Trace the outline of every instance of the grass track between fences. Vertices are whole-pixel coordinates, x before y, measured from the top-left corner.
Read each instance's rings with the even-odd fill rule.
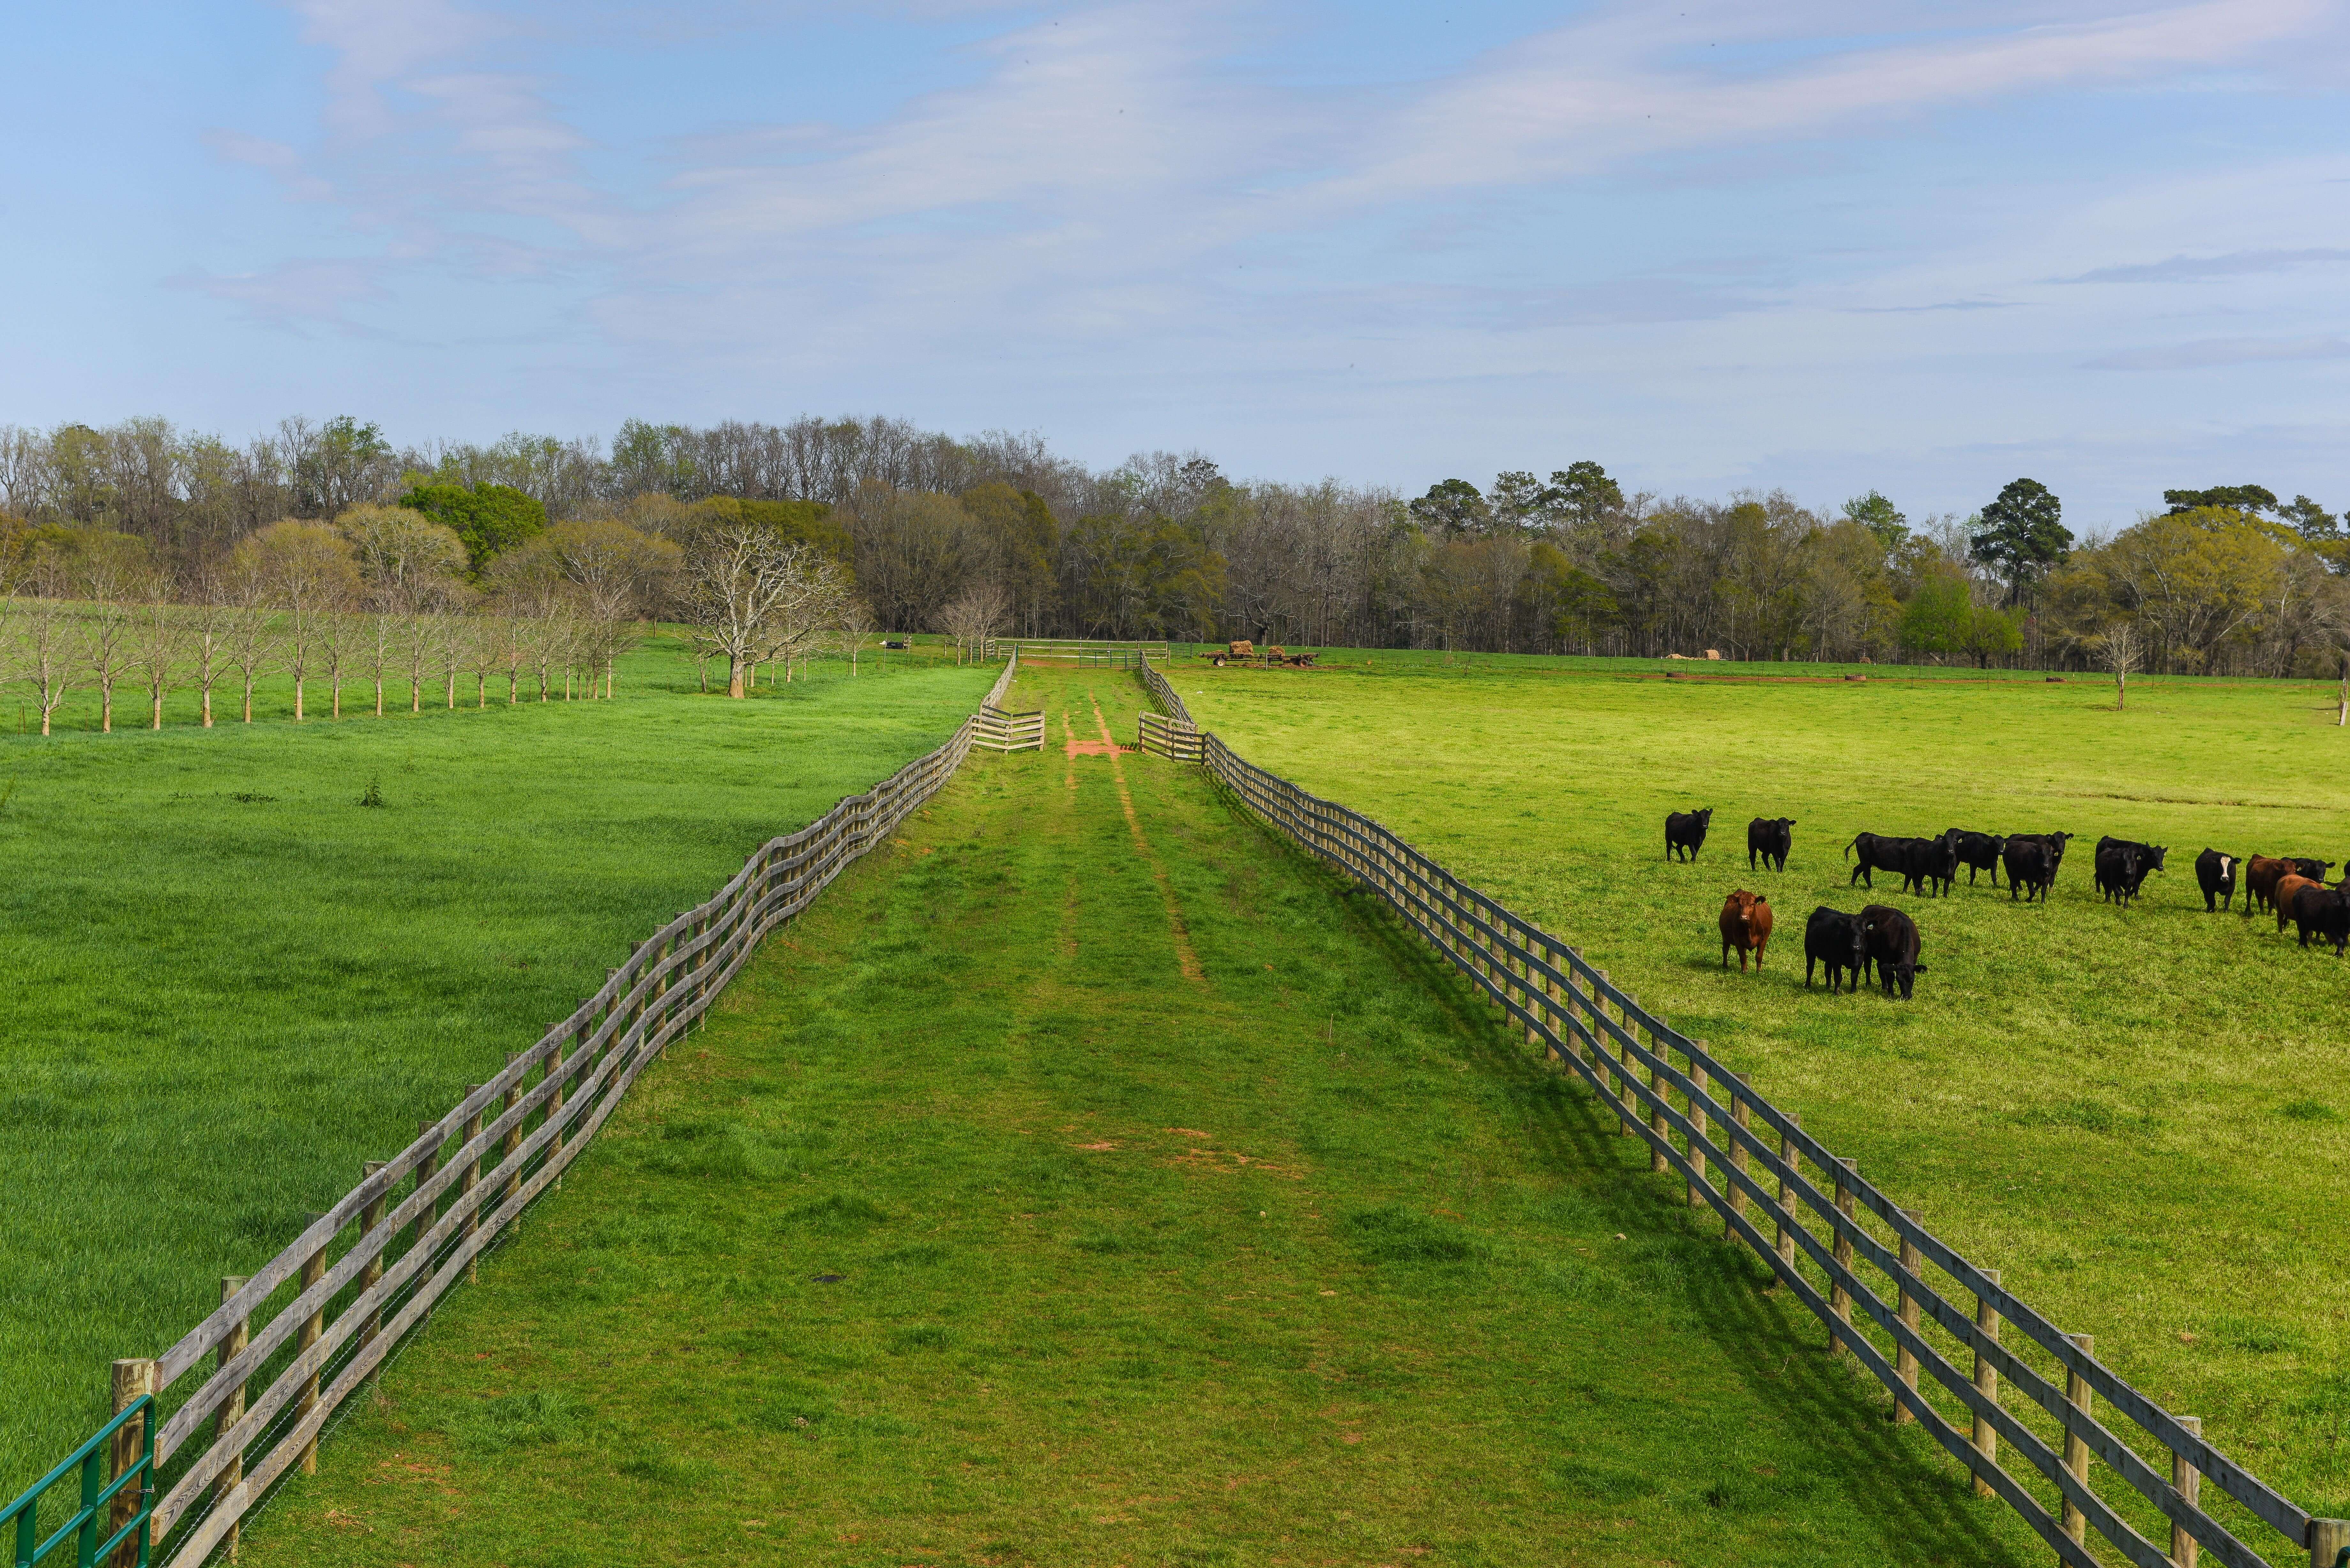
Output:
[[[248,1563],[2022,1563],[2043,1556],[2003,1507],[1978,1502],[1822,1348],[1801,1311],[1634,1159],[1623,1141],[1385,912],[1229,809],[1191,767],[1068,753],[1065,740],[1133,733],[1140,697],[1127,676],[1030,673],[1011,702],[1047,708],[1047,751],[974,760],[895,847],[857,867],[736,981],[706,1031],[650,1074],[565,1187],[386,1376],[380,1390],[246,1538]]]
[[[2199,847],[2350,854],[2350,808],[2327,692],[2294,683],[2168,683],[2116,714],[2109,686],[1693,689],[1426,670],[1291,678],[1273,671],[1182,680],[1193,715],[1253,761],[1381,820],[1519,912],[1566,935],[1650,1007],[1722,1055],[1971,1259],[2073,1332],[2094,1334],[2099,1357],[2171,1409],[2200,1415],[2207,1438],[2314,1513],[2350,1514],[2350,1061],[2338,1022],[2350,974],[2258,919],[2205,915],[2191,867]],[[1856,829],[1929,834],[1950,826],[2084,833],[2046,909],[2024,909],[1984,884],[1941,900],[1847,888],[1838,851]],[[1852,909],[1871,899],[1899,904],[1920,922],[1929,970],[1910,1004],[1804,992],[1801,926],[1814,902]],[[2171,844],[2171,868],[2126,912],[2096,901],[2085,862],[2101,831]],[[1713,919],[1731,887],[1765,890],[1779,915],[1768,970],[1758,977],[1721,971]],[[1784,877],[1746,868],[1743,825],[1755,815],[1796,816],[1795,853]],[[1660,838],[1666,809],[1717,806],[1706,854],[1695,868],[1664,865]]]
[[[978,702],[993,672],[928,665],[802,682],[739,704],[693,692],[691,667],[659,647],[623,663],[619,700],[327,722],[0,739],[0,776],[14,781],[0,823],[13,868],[0,926],[15,980],[6,1002],[8,1080],[0,1099],[0,1356],[16,1391],[0,1423],[0,1484],[11,1496],[106,1418],[109,1359],[157,1352],[214,1308],[221,1276],[251,1272],[358,1179],[362,1159],[385,1157],[577,1004],[649,929],[726,880],[751,849],[933,746]],[[370,781],[380,783],[382,809],[357,805]]]

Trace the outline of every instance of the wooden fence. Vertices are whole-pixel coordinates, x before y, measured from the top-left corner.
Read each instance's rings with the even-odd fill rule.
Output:
[[[714,897],[657,930],[573,1013],[436,1121],[389,1161],[369,1163],[363,1179],[253,1276],[224,1280],[222,1305],[157,1359],[115,1363],[118,1409],[198,1374],[202,1382],[156,1428],[151,1471],[163,1477],[148,1527],[172,1568],[193,1568],[237,1535],[242,1520],[289,1469],[313,1469],[323,1428],[460,1278],[472,1278],[479,1255],[513,1230],[608,1119],[636,1076],[699,1019],[769,932],[805,909],[844,868],[887,837],[954,774],[985,727],[975,714],[948,742],[864,794],[844,798],[818,822],[765,844]],[[981,711],[995,712],[1017,670],[1014,655]]]
[[[1042,748],[1045,742],[1045,717],[1043,711],[1008,712],[989,702],[974,718],[973,745],[1003,753]]]
[[[1189,722],[1166,716],[1153,711],[1144,711],[1139,716],[1139,743],[1143,751],[1175,761],[1199,763],[1204,760],[1200,733]]]
[[[1166,641],[1122,641],[1094,639],[990,638],[983,646],[986,658],[1006,657],[1016,649],[1018,657],[1033,664],[1073,664],[1081,668],[1140,669],[1148,658],[1165,663],[1170,656]]]
[[[1373,820],[1318,797],[1242,759],[1210,732],[1201,739],[1209,774],[1284,835],[1374,891],[1538,1044],[1586,1084],[1626,1134],[1647,1143],[1651,1172],[1667,1173],[1692,1208],[1710,1207],[1825,1327],[1829,1346],[1861,1366],[1891,1393],[1897,1424],[1915,1423],[1972,1474],[1978,1495],[2001,1497],[2073,1568],[2097,1568],[2090,1530],[2137,1568],[2193,1568],[2203,1552],[2230,1568],[2272,1568],[2272,1561],[2238,1534],[2273,1532],[2316,1568],[2333,1568],[2350,1543],[2350,1521],[2314,1518],[2203,1440],[2197,1417],[2174,1416],[2095,1358],[2090,1336],[2066,1334],[1949,1245],[1717,1059],[1637,1002],[1573,948],[1469,886]],[[1144,681],[1170,715],[1190,724],[1189,711],[1159,670],[1146,669]],[[2236,1506],[2224,1518],[2202,1506],[2207,1483]]]

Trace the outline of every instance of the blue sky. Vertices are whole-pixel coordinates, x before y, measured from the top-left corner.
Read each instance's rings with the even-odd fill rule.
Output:
[[[2252,482],[2350,507],[2350,120],[2341,111],[2350,18],[2315,0],[2034,4],[1286,5],[758,4],[756,0],[336,0],[167,5],[82,2],[16,13],[0,170],[0,421],[39,425],[148,413],[241,437],[295,411],[375,418],[399,441],[609,431],[625,417],[694,421],[880,410],[952,431],[1033,430],[1096,465],[1151,447],[1206,450],[1235,475],[1397,485],[1596,458],[1633,486],[1696,495],[1779,485],[1820,504],[1877,486],[1912,514],[1972,510],[2019,473],[2050,483],[2076,530],[2125,524],[2166,486]]]

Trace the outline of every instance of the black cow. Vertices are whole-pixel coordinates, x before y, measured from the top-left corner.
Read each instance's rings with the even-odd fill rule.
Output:
[[[1848,971],[1851,989],[1856,994],[1866,971],[1867,958],[1866,928],[1860,916],[1840,912],[1824,906],[1815,909],[1808,919],[1805,935],[1806,988],[1812,985],[1815,964],[1825,964],[1832,995],[1837,992],[1840,977]]]
[[[1954,848],[1958,863],[1968,867],[1970,886],[1973,885],[1978,870],[1989,870],[1993,888],[1999,885],[1999,867],[2006,841],[2003,836],[1954,828],[1946,831],[1943,837]]]
[[[2038,844],[2048,851],[2047,867],[2049,880],[2052,885],[2055,874],[2060,868],[2066,846],[2073,834],[2057,832],[2045,834],[2007,835],[2006,842],[2011,847],[2020,843]]]
[[[1915,974],[1925,972],[1928,967],[1918,961],[1920,949],[1919,934],[1914,921],[1905,912],[1888,906],[1866,906],[1860,917],[1865,928],[1866,961],[1873,964],[1886,996],[1893,996],[1897,983],[1901,999],[1910,1000]]]
[[[1846,854],[1858,856],[1847,886],[1861,881],[1873,889],[1873,870],[1883,869],[1899,874],[1904,877],[1903,891],[1946,892],[1954,880],[1957,863],[1956,853],[1945,840],[1892,836],[1862,832],[1847,846]]]
[[[2165,870],[2166,846],[2150,845],[2137,841],[2127,841],[2106,836],[2100,838],[2098,846],[2098,864],[2103,866],[2105,850],[2110,847],[2137,851],[2137,866],[2127,891],[2130,898],[2137,897],[2145,877],[2149,873]]]
[[[2338,959],[2350,944],[2350,898],[2335,888],[2318,885],[2303,887],[2292,895],[2290,914],[2299,927],[2299,945],[2305,950],[2314,935],[2332,940]]]
[[[2315,881],[2324,881],[2327,869],[2335,863],[2306,857],[2286,857],[2295,868],[2296,873]]]
[[[2109,841],[2099,845],[2095,860],[2095,878],[2102,898],[2126,906],[2136,895],[2147,871],[2146,857],[2140,846]]]
[[[1676,850],[1682,851],[1691,863],[1706,837],[1713,807],[1695,811],[1669,813],[1666,824],[1666,839],[1669,861],[1674,858]]]
[[[2206,899],[2207,912],[2216,912],[2230,907],[2236,888],[2241,858],[2208,847],[2197,857],[2196,867],[2199,885]]]
[[[2050,846],[2035,838],[2011,836],[2006,842],[2002,857],[2011,889],[2011,900],[2014,902],[2020,891],[2027,903],[2036,895],[2043,903],[2055,875],[2055,857]]]
[[[1768,819],[1757,818],[1749,823],[1748,840],[1751,869],[1755,869],[1758,857],[1762,864],[1783,872],[1792,843],[1792,828],[1795,819],[1784,818]]]

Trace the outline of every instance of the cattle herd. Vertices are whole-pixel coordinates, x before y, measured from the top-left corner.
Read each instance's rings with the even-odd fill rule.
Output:
[[[2012,900],[2046,899],[2074,835],[2064,833],[1992,835],[1954,828],[1929,839],[1859,833],[1846,847],[1850,883],[1873,888],[1876,871],[1901,876],[1903,891],[1947,897],[1964,866],[1970,886],[1985,871],[1995,889],[2004,869]],[[2302,948],[2314,938],[2332,941],[2338,958],[2350,944],[2350,874],[2330,887],[2324,878],[2334,863],[2307,857],[2236,857],[2206,847],[2195,863],[2208,913],[2230,909],[2241,880],[2247,919],[2258,909],[2274,912],[2281,934],[2289,922],[2297,926]],[[1804,935],[1807,988],[1824,965],[1833,995],[1848,978],[1853,992],[1873,974],[1887,994],[1910,998],[1915,976],[1924,971],[1918,928],[1908,913],[1873,903],[1855,915],[1820,906],[1808,919]],[[2147,875],[2164,869],[2167,846],[2107,837],[2097,841],[2093,877],[2102,899],[2126,907],[2137,898]],[[1759,972],[1773,924],[1766,897],[1741,888],[1729,894],[1719,919],[1724,969],[1733,950],[1744,972],[1750,955]],[[1749,869],[1785,869],[1794,819],[1757,817],[1748,827]],[[1712,808],[1667,815],[1667,857],[1693,863],[1709,833]]]

